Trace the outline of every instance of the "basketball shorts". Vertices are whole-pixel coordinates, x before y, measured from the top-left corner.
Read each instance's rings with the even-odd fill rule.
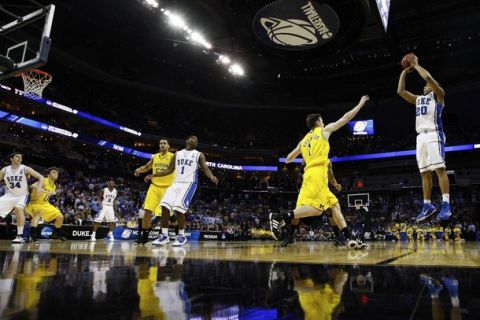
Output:
[[[37,214],[40,213],[40,218],[46,222],[49,222],[53,220],[59,215],[61,215],[61,213],[59,209],[50,204],[28,204],[26,208],[25,207],[25,211],[29,216],[33,217]]]
[[[161,200],[165,194],[167,189],[167,187],[161,187],[151,184],[150,185],[146,195],[144,205],[144,210],[148,210],[155,213],[155,215],[160,215],[161,213],[159,206]]]
[[[101,223],[105,218],[106,222],[115,222],[115,215],[113,206],[109,206],[103,205],[103,207],[99,212],[96,217],[95,216],[94,222]]]
[[[296,207],[306,206],[310,206],[322,211],[324,211],[330,208],[338,202],[338,200],[334,194],[330,190],[328,186],[328,168],[325,166],[316,166],[308,169],[304,174],[303,181],[297,201]]]
[[[0,198],[0,217],[4,217],[8,215],[14,208],[25,208],[29,198],[29,195],[26,195],[18,196],[7,193],[5,193],[5,195],[1,197]]]
[[[416,156],[418,167],[420,172],[433,171],[437,169],[446,167],[445,158],[445,145],[446,139],[444,133],[435,131],[433,132],[421,133],[417,135],[416,152]]]
[[[195,192],[197,188],[197,183],[175,183],[168,188],[164,196],[161,201],[160,205],[172,211],[176,211],[182,213],[186,213],[193,198]]]

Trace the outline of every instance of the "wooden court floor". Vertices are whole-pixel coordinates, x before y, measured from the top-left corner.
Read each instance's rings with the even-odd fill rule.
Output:
[[[278,247],[278,243],[266,241],[258,242],[251,241],[239,242],[215,242],[195,242],[187,243],[181,251],[185,259],[257,262],[282,262],[287,263],[357,265],[378,265],[458,267],[480,267],[480,243],[474,242],[428,242],[375,242],[369,243],[369,249],[363,250],[337,249],[329,242],[299,242],[287,248]],[[156,258],[163,255],[167,255],[172,250],[180,251],[169,244],[163,247],[145,246],[135,246],[132,241],[125,241],[107,242],[102,240],[94,242],[84,241],[69,241],[63,242],[57,241],[43,240],[36,244],[13,245],[8,241],[0,241],[0,251],[6,252],[16,250],[31,252],[65,254],[84,254],[108,256],[122,256],[126,258],[145,257]]]

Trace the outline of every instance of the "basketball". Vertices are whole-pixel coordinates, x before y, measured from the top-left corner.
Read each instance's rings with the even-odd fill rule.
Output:
[[[401,63],[403,69],[406,69],[410,67],[410,62],[408,60],[409,56],[413,54],[410,53],[406,55],[402,58]]]

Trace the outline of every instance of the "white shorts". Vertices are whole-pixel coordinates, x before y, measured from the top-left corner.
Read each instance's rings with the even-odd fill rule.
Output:
[[[182,213],[186,213],[193,198],[195,192],[197,188],[197,183],[173,183],[166,191],[166,192],[159,205],[166,208],[171,211],[169,212],[176,211]]]
[[[101,223],[105,217],[106,222],[115,222],[115,215],[113,206],[108,206],[104,205],[97,215],[94,220],[94,222]]]
[[[29,195],[17,196],[7,193],[4,196],[0,197],[0,217],[4,217],[8,215],[14,208],[25,208],[26,205],[28,202]]]
[[[445,145],[446,139],[444,133],[435,131],[433,132],[421,133],[417,135],[417,142],[416,155],[418,167],[420,172],[433,171],[437,169],[446,167],[445,160]]]

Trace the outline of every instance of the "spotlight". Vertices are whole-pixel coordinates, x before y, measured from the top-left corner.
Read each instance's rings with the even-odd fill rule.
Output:
[[[231,60],[228,56],[220,55],[217,61],[217,62],[227,65],[231,62]]]
[[[157,1],[155,0],[145,0],[145,4],[150,6],[154,8],[157,8],[159,5]]]
[[[204,46],[205,48],[210,49],[212,48],[212,45],[208,42],[205,39],[200,33],[196,32],[192,32],[189,37],[190,37],[191,41],[195,42]]]
[[[228,71],[233,75],[243,76],[245,74],[244,70],[239,64],[235,63],[229,67]]]
[[[184,20],[179,16],[175,14],[171,14],[167,17],[169,17],[169,24],[170,24],[175,27],[182,28],[186,27]]]

